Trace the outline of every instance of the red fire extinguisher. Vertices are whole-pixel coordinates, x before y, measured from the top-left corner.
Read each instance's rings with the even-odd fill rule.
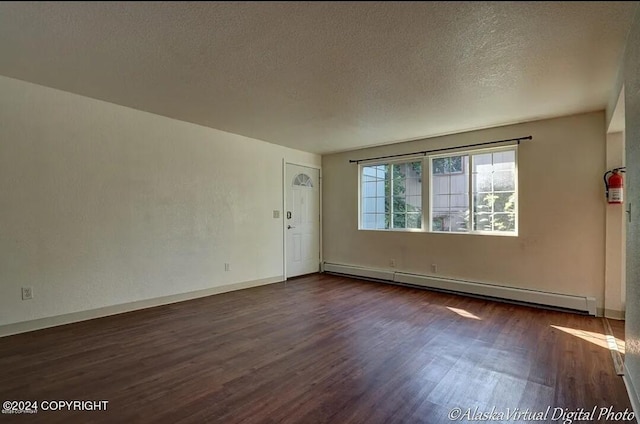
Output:
[[[616,168],[610,171],[607,171],[604,176],[606,190],[606,194],[607,200],[609,204],[623,204],[623,189],[624,181],[621,172],[625,172],[625,168],[623,167],[621,168]]]

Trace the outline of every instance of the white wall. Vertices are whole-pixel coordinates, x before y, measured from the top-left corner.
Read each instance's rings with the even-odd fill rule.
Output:
[[[626,370],[625,379],[629,388],[631,400],[634,406],[636,413],[640,413],[640,353],[640,6],[638,6],[627,42],[623,66],[625,102],[625,157],[627,170],[625,183],[628,189],[626,190],[627,202],[632,204],[632,222],[627,224],[626,244],[626,320],[625,327],[626,345],[625,364]]]
[[[422,274],[431,274],[431,264],[437,264],[437,275],[521,288],[527,288],[557,293],[595,297],[599,308],[603,307],[604,282],[605,212],[602,177],[605,167],[605,120],[604,111],[509,126],[375,148],[323,156],[323,257],[326,262],[389,269],[390,259],[395,259],[397,270]],[[533,135],[533,141],[524,141],[519,147],[519,237],[449,234],[419,233],[358,230],[358,166],[348,160],[524,136]]]
[[[282,210],[282,160],[317,165],[321,164],[318,156],[231,134],[0,76],[0,326],[15,323],[249,281],[283,278],[283,242],[282,219],[273,219],[272,210]],[[21,287],[33,287],[34,300],[21,301]],[[231,271],[225,272],[223,263],[230,263]]]

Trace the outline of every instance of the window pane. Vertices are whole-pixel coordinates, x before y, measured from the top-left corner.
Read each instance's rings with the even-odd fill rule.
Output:
[[[373,167],[367,166],[366,167],[362,167],[362,176],[365,177],[376,178],[377,167]]]
[[[505,192],[503,193],[496,193],[493,208],[493,212],[507,212],[511,213],[515,212],[515,192]]]
[[[378,178],[384,180],[386,179],[388,173],[388,169],[389,165],[381,165],[376,167],[377,175]]]
[[[492,163],[492,159],[493,153],[486,153],[484,154],[479,154],[473,155],[473,173],[484,172],[491,172],[493,169]]]
[[[445,174],[462,173],[463,171],[463,163],[462,156],[452,156],[446,157],[433,159],[432,164],[432,174],[435,175],[439,174],[441,175]]]
[[[368,166],[361,167],[361,229],[375,229],[406,228],[407,224],[414,228],[420,228],[421,207],[422,203],[422,161],[416,161],[403,163]],[[411,214],[407,219],[407,213]]]
[[[474,187],[474,191],[479,192],[490,192],[492,189],[492,177],[490,173],[477,173],[473,175],[474,184],[473,182]]]
[[[455,232],[478,231],[515,231],[516,223],[516,162],[516,152],[513,148],[497,151],[485,151],[477,154],[440,157],[431,160],[431,182],[430,204],[432,220],[431,227],[433,231],[450,231]],[[469,172],[472,172],[471,187],[469,187]],[[471,206],[469,202],[470,189],[473,197]],[[473,217],[473,228],[471,228],[471,217]]]
[[[493,154],[493,163],[495,171],[504,170],[511,170],[515,169],[515,151],[513,150],[507,151],[497,152]]]
[[[386,214],[377,214],[376,217],[376,228],[379,229],[388,229],[389,227],[387,216]]]
[[[433,175],[440,174],[445,174],[446,172],[447,167],[446,162],[446,158],[438,158],[432,160],[432,173]]]
[[[489,213],[493,211],[493,206],[495,199],[495,195],[492,193],[478,193],[474,195],[474,211],[477,213]]]
[[[492,223],[493,221],[491,213],[479,213],[474,215],[475,221],[474,220],[475,231],[492,231]]]
[[[376,228],[375,223],[376,225],[376,215],[367,213],[363,215],[361,224],[362,228],[369,229],[374,229]]]
[[[404,214],[394,214],[393,217],[393,228],[406,228],[406,215]]]
[[[376,200],[376,212],[379,213],[384,213],[386,210],[385,206],[386,202],[386,199],[383,197],[377,197]]]
[[[386,224],[385,219],[385,208],[387,185],[386,178],[388,165],[377,165],[375,166],[363,166],[361,169],[361,193],[362,197],[361,202],[361,228],[366,229],[384,229]]]
[[[384,178],[379,178],[378,175],[378,167],[363,167],[362,170],[362,183],[369,182],[384,181]]]
[[[468,231],[468,225],[469,215],[468,210],[460,211],[451,214],[451,231],[461,232]]]
[[[515,231],[515,213],[496,213],[494,216],[494,231]]]
[[[407,214],[406,223],[406,227],[409,228],[421,228],[421,214],[419,213],[409,213]]]
[[[421,193],[422,183],[421,179],[422,167],[422,162],[408,162],[410,163],[392,164],[392,172],[393,176],[391,189],[393,202],[391,206],[393,214],[392,228],[407,228],[407,221],[406,212],[417,212],[421,210]],[[418,225],[418,221],[414,220],[411,225]]]
[[[397,170],[398,174],[394,177],[393,182],[393,192],[394,196],[400,195],[401,194],[405,194],[406,190],[406,185],[404,177],[403,177],[398,173],[401,171]]]
[[[394,197],[393,210],[395,212],[405,212],[406,210],[406,202],[405,197]]]
[[[415,161],[417,162],[413,162],[409,163],[409,168],[410,166],[411,172],[409,173],[409,177],[418,179],[422,179],[422,161]]]
[[[449,193],[467,193],[468,178],[466,174],[457,174],[459,175],[454,175],[450,177],[450,186]]]
[[[450,215],[447,213],[438,214],[433,216],[432,225],[433,231],[450,231]]]
[[[468,222],[468,214],[469,202],[468,198],[469,182],[468,167],[469,159],[468,155],[460,155],[444,158],[437,158],[432,160],[432,195],[431,199],[432,231],[464,231],[466,224],[464,218],[466,213]]]
[[[432,209],[434,212],[439,211],[448,211],[450,203],[449,204],[450,199],[450,195],[446,194],[444,195],[437,195],[433,197],[432,204]]]
[[[376,180],[375,176],[365,175],[363,173],[362,180],[363,183],[368,182],[372,182],[376,181]]]
[[[436,215],[438,216],[433,216],[432,221],[432,231],[444,231],[444,226],[443,224],[444,220],[444,216],[440,215]]]
[[[365,213],[375,213],[376,211],[376,206],[377,198],[364,198],[362,204],[362,212]]]
[[[422,201],[421,196],[407,196],[406,200],[407,204],[407,210],[411,212],[417,212],[422,210]]]
[[[514,171],[508,170],[506,171],[497,171],[493,173],[493,183],[495,191],[506,191],[515,190],[515,175]]]
[[[515,188],[516,184],[515,177],[515,150],[503,151],[473,155],[474,205],[474,229],[478,231],[515,231],[515,207],[516,195]]]
[[[363,214],[363,216],[361,224],[361,228],[366,229],[384,229],[389,228],[385,220],[385,214],[378,214],[380,213],[375,214],[371,213],[372,214],[366,213],[368,214]]]
[[[362,196],[365,197],[374,197],[376,196],[376,192],[377,184],[376,182],[363,182],[362,185]],[[383,192],[382,195],[384,194]]]
[[[468,208],[468,195],[466,194],[456,194],[450,196],[450,207],[452,211],[456,211],[465,210]]]
[[[421,196],[421,193],[422,183],[421,179],[415,178],[407,178],[405,186],[406,188],[405,194],[409,196]]]

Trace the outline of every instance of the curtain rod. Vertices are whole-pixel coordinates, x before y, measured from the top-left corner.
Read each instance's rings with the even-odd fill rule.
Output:
[[[472,147],[494,144],[503,143],[513,141],[517,141],[518,146],[522,140],[532,140],[533,138],[530,134],[530,136],[508,139],[491,141],[473,144],[429,150],[400,154],[390,155],[363,159],[349,160],[349,163],[360,163],[360,162],[376,160],[392,158],[407,156],[412,156],[420,154],[424,156],[430,153],[453,150],[462,149]]]

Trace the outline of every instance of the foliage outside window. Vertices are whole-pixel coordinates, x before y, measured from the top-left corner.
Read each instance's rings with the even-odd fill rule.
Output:
[[[360,229],[420,229],[422,225],[422,161],[412,161],[412,162],[380,164],[361,167],[361,206]]]
[[[464,172],[464,165],[463,156],[450,156],[446,157],[436,158],[432,160],[432,175],[456,174]]]

